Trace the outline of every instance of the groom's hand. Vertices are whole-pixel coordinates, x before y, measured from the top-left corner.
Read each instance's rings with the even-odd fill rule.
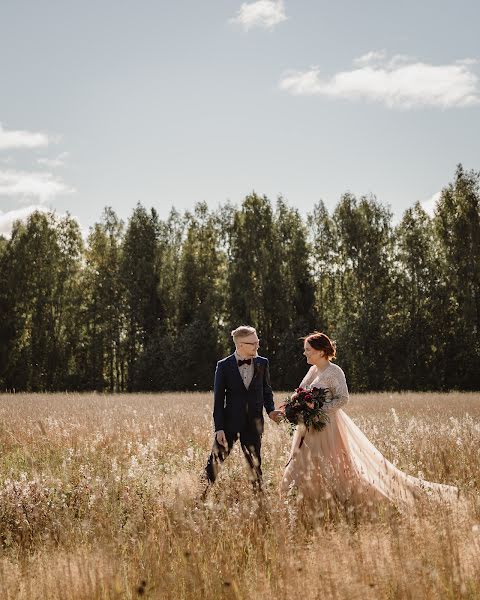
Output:
[[[274,410],[269,413],[268,414],[269,418],[275,422],[278,423],[280,422],[283,416],[283,415],[282,411],[278,410]]]
[[[223,430],[220,430],[216,432],[216,440],[218,444],[223,446],[224,448],[228,450],[228,445],[227,440],[225,434]]]

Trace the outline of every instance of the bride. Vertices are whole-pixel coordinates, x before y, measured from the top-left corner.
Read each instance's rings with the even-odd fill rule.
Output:
[[[304,354],[311,367],[299,387],[319,387],[328,389],[327,400],[323,407],[331,420],[322,431],[310,430],[299,424],[294,434],[290,455],[284,472],[281,488],[283,495],[296,488],[301,498],[307,501],[327,501],[331,504],[366,506],[376,505],[379,501],[413,507],[416,500],[426,496],[451,501],[458,499],[458,487],[428,482],[406,474],[390,463],[367,438],[342,409],[347,404],[349,397],[345,376],[341,368],[330,361],[336,356],[335,344],[323,333],[316,332],[304,338]]]

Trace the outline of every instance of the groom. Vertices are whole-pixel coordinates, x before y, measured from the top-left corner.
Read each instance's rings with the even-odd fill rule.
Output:
[[[236,349],[234,353],[217,363],[214,384],[214,406],[213,415],[215,430],[215,437],[213,447],[205,471],[208,482],[207,490],[215,481],[221,464],[229,454],[236,440],[240,439],[241,447],[248,464],[250,476],[255,490],[261,490],[262,482],[261,459],[261,439],[264,425],[263,407],[273,421],[278,422],[281,418],[281,411],[275,410],[269,372],[269,361],[265,358],[258,356],[259,341],[255,328],[248,326],[241,326],[231,332]]]

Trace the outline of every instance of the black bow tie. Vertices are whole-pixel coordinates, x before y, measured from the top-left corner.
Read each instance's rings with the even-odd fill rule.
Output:
[[[252,359],[246,359],[244,360],[238,360],[238,365],[239,367],[245,364],[251,365]]]

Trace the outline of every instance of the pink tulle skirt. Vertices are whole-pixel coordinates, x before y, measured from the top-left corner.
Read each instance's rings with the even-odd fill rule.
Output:
[[[304,426],[298,426],[293,437],[291,450],[281,485],[281,493],[287,494],[294,489],[305,500],[321,501],[326,500],[347,505],[376,506],[380,503],[394,504],[399,508],[414,507],[418,499],[429,498],[453,503],[458,501],[459,491],[457,487],[443,484],[433,483],[408,475],[390,463],[367,438],[344,411],[340,409],[330,415],[330,422],[322,431],[306,430]]]

